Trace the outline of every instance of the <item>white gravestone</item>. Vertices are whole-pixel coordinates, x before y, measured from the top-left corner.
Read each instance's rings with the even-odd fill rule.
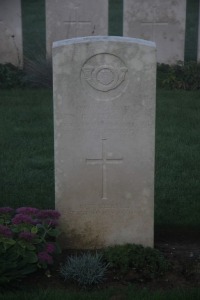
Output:
[[[178,61],[184,61],[185,35],[186,13],[186,0],[170,0],[166,1],[162,0],[124,0],[124,31],[123,35],[131,37],[140,38],[153,41],[156,43],[157,51],[157,60],[159,63],[174,64]]]
[[[23,48],[22,47],[22,32],[21,9],[21,0],[1,0],[0,3],[0,64],[10,63],[18,67],[22,67]]]
[[[54,100],[55,156],[56,204],[56,209],[61,212],[61,221],[60,225],[63,232],[61,239],[63,247],[84,249],[91,248],[99,248],[110,245],[129,243],[135,243],[153,247],[153,240],[154,180],[154,147],[155,113],[156,63],[154,43],[136,39],[119,37],[89,37],[87,38],[78,38],[55,42],[53,48]]]
[[[108,35],[108,0],[46,0],[46,43],[47,55],[50,56],[52,49],[52,43],[55,41],[76,37],[80,37],[96,35]]]

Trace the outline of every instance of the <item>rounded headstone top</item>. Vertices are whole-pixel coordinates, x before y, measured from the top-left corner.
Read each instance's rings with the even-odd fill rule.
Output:
[[[106,42],[128,43],[137,44],[138,44],[151,47],[156,48],[156,44],[154,42],[141,39],[127,37],[113,36],[89,36],[85,37],[81,37],[63,40],[53,42],[53,48],[55,48],[63,46],[76,44],[87,43]]]

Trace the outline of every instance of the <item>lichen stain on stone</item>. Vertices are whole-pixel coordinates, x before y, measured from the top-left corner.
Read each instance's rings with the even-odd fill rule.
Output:
[[[76,229],[72,229],[68,228],[65,233],[61,234],[60,239],[59,238],[60,242],[62,248],[75,249],[99,249],[104,247],[104,244],[100,237],[100,232],[99,235],[96,229],[96,232],[92,226],[88,221],[87,223],[85,223],[84,227],[77,231]]]

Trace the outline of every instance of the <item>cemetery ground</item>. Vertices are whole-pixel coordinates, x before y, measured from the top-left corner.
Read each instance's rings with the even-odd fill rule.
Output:
[[[199,116],[200,110],[199,91],[171,91],[160,89],[157,92],[156,132],[156,162],[155,185],[155,248],[159,249],[171,263],[171,268],[164,276],[156,279],[146,280],[141,276],[137,277],[132,270],[122,277],[117,270],[110,270],[104,283],[88,291],[81,290],[77,285],[66,283],[59,276],[59,266],[70,252],[65,250],[49,270],[50,274],[45,274],[44,270],[30,275],[22,281],[17,291],[13,290],[14,294],[6,292],[0,295],[0,299],[64,299],[67,294],[67,299],[200,299],[199,285],[200,281],[200,250],[199,232],[200,222],[199,213],[200,209],[199,194],[199,171],[200,167],[199,150],[200,143],[199,136]],[[30,206],[41,208],[54,208],[54,180],[53,147],[53,115],[52,92],[47,89],[12,89],[0,91],[1,116],[0,120],[1,124],[1,154],[1,195],[0,206],[9,206],[13,207]]]
[[[5,300],[20,299],[70,299],[108,299],[113,300],[142,299],[200,299],[200,243],[199,239],[200,217],[199,186],[200,181],[199,174],[200,165],[199,148],[200,144],[199,133],[200,92],[196,92],[157,90],[156,150],[155,199],[155,248],[159,249],[171,263],[172,267],[164,276],[151,280],[145,280],[141,275],[138,279],[131,270],[126,276],[119,276],[118,271],[109,270],[104,283],[87,291],[83,290],[74,284],[64,282],[59,276],[59,266],[70,252],[64,251],[45,275],[44,270],[30,275],[16,287],[9,287],[9,291],[0,291],[0,299]],[[53,108],[52,101],[52,91],[45,89],[13,89],[9,90],[0,90],[0,133],[1,157],[0,206],[9,206],[13,207],[28,206],[43,208],[54,208]],[[25,55],[29,57],[44,57],[45,39],[44,1],[23,1],[23,31]],[[122,0],[111,0],[113,7],[110,11],[110,35],[121,35],[122,29],[122,10],[118,5]],[[188,32],[186,36],[186,59],[193,59],[196,54],[196,49],[192,38],[195,34],[193,26],[188,26]],[[194,23],[194,8],[188,21]],[[197,2],[192,0],[187,3]]]

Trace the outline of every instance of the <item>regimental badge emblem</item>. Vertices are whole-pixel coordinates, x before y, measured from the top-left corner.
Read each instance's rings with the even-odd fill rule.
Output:
[[[90,86],[97,90],[106,92],[107,91],[114,89],[118,86],[124,81],[127,70],[127,68],[125,67],[115,68],[109,65],[102,65],[97,67],[91,66],[83,67],[83,72],[85,76],[85,78]]]
[[[94,90],[105,93],[106,92],[108,93],[107,96],[100,95],[103,101],[103,97],[112,96],[116,96],[121,92],[125,85],[127,85],[128,69],[125,65],[123,61],[117,56],[107,53],[101,53],[91,57],[86,61],[82,67],[81,72],[81,79],[83,84],[86,89],[87,85]]]

